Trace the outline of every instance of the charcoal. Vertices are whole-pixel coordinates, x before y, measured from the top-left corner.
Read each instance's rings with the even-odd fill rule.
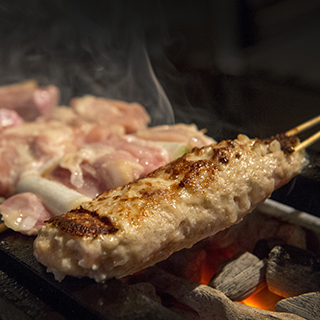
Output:
[[[285,242],[283,239],[277,238],[265,238],[267,239],[262,239],[257,242],[253,251],[253,254],[257,256],[257,257],[261,259],[268,258],[270,252],[275,246],[285,244]]]
[[[307,320],[311,320],[320,319],[320,292],[315,292],[311,293],[305,294],[299,296],[281,300],[275,307],[275,310],[279,312],[286,312],[298,315],[302,317]]]
[[[265,281],[265,261],[248,252],[246,252],[224,265],[210,281],[209,286],[219,290],[232,300],[239,301],[243,300],[249,296],[254,292],[256,292],[266,286]]]
[[[284,245],[282,246],[277,246],[270,252],[266,274],[266,280],[270,291],[282,297],[287,298],[310,292],[320,291],[320,257],[308,251],[288,245]]]
[[[234,302],[221,292],[209,286],[203,285],[172,275],[161,269],[156,267],[152,268],[148,268],[144,275],[143,274],[141,279],[148,279],[154,285],[157,290],[172,296],[174,299],[196,311],[199,317],[197,318],[194,314],[190,312],[191,318],[185,315],[184,319],[219,320],[273,320],[277,319],[282,320],[304,320],[300,316],[287,313],[268,311],[253,308],[240,303]]]

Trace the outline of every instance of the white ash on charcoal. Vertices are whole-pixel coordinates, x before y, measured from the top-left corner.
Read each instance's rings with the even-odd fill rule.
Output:
[[[280,296],[287,298],[310,292],[320,291],[320,257],[308,251],[288,245],[281,246],[277,246],[270,252],[267,267],[266,276],[266,280],[270,291]]]
[[[266,310],[263,310],[248,306],[247,305],[236,302],[234,303],[237,304],[237,308],[239,312],[239,320],[243,320],[266,319],[266,320],[270,319],[278,320],[276,319],[282,320],[280,319],[287,320],[305,320],[305,319],[295,314],[288,313],[282,312],[274,312]]]
[[[258,309],[244,305],[240,303],[234,302],[221,292],[209,286],[203,285],[178,277],[156,267],[146,269],[144,273],[134,277],[134,281],[149,281],[155,287],[158,294],[165,294],[170,296],[176,301],[185,306],[184,311],[184,319],[219,320],[242,320],[277,319],[303,320],[300,316],[287,313],[268,311]],[[187,307],[191,309],[188,314]]]
[[[241,301],[249,297],[252,293],[257,292],[266,286],[265,278],[266,264],[266,260],[261,260],[253,254],[248,252],[246,252],[237,257],[234,257],[231,261],[227,261],[210,281],[209,286],[221,291],[229,298],[234,301]]]
[[[320,292],[312,292],[314,293],[309,293],[286,299],[281,300],[275,307],[275,310],[279,312],[286,312],[298,315],[302,317],[307,320],[313,320],[320,319]]]

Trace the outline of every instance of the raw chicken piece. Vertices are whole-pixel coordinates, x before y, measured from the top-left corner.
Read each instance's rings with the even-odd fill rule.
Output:
[[[110,146],[117,150],[125,151],[132,155],[143,168],[144,168],[143,173],[145,175],[149,173],[159,167],[166,164],[170,161],[171,157],[168,152],[162,145],[158,144],[153,141],[144,140],[139,138],[134,135],[126,135],[122,136],[116,135],[110,135],[108,139],[101,142],[104,144]]]
[[[79,98],[75,98],[71,100],[70,105],[75,111],[79,115],[84,119],[97,123],[102,123],[107,126],[108,125],[120,124],[124,127],[127,133],[131,133],[147,126],[150,121],[150,117],[142,106],[137,103],[128,103],[121,101],[95,97],[90,95]]]
[[[39,229],[44,225],[45,221],[54,216],[59,215],[77,206],[83,202],[90,200],[91,199],[56,182],[31,174],[24,174],[19,181],[17,189],[19,193],[5,200],[0,206],[0,211],[2,215],[2,219],[6,226],[18,232],[29,235],[36,235]]]
[[[127,152],[122,150],[117,150],[109,146],[101,144],[91,144],[83,146],[79,151],[67,153],[61,158],[54,169],[46,174],[46,177],[62,183],[66,186],[92,198],[105,191],[135,180],[139,178],[144,171],[144,167],[138,163],[138,159]]]
[[[200,130],[193,124],[189,125],[185,124],[177,124],[173,125],[166,125],[158,126],[150,128],[140,129],[134,134],[141,139],[156,141],[176,142],[180,142],[184,143],[191,149],[195,147],[200,147],[211,144],[215,143],[215,140],[204,134],[204,131]]]
[[[0,133],[4,130],[8,128],[18,126],[22,124],[23,123],[23,119],[18,115],[16,111],[3,108],[1,109],[0,110]]]
[[[54,158],[59,158],[68,151],[76,150],[78,147],[75,142],[75,136],[72,128],[62,123],[54,121],[46,122],[27,122],[17,126],[5,129],[0,135],[0,161],[1,165],[0,170],[0,195],[7,197],[13,195],[16,191],[16,186],[20,176],[22,173],[30,170],[36,172],[46,162]]]
[[[167,163],[176,157],[177,149],[179,155],[187,149],[185,142],[160,144],[155,141],[148,141],[135,136],[136,130],[145,130],[150,120],[149,116],[141,105],[136,103],[129,103],[90,96],[75,98],[70,102],[70,107],[57,106],[59,99],[59,91],[55,86],[39,87],[36,81],[31,80],[18,84],[0,87],[0,196],[9,197],[17,193],[17,187],[26,174],[36,175],[39,179],[46,178],[53,182],[61,182],[61,186],[68,187],[68,192],[75,191],[92,198],[105,191],[138,179],[153,170]],[[25,195],[20,195],[10,200],[2,208],[6,217],[6,223],[17,231],[21,229],[18,221],[27,220],[28,214],[34,223],[24,224],[31,229],[23,228],[23,232],[27,234],[34,233],[43,221],[36,222],[27,206],[23,216],[16,215],[17,209],[14,205],[13,199],[20,204],[19,199],[24,199]],[[39,196],[39,189],[36,190],[27,183],[23,183],[24,187],[23,192],[35,192]],[[204,137],[203,133],[192,129],[188,134],[188,141],[193,139],[191,135]],[[52,196],[52,200],[59,209],[62,202],[61,198]],[[35,208],[40,209],[40,202],[44,200],[40,197]]]
[[[45,221],[54,216],[43,204],[40,198],[34,194],[29,192],[15,195],[4,201],[0,206],[0,210],[2,215],[2,219],[5,223],[7,227],[27,235],[33,235],[37,234],[38,230],[42,227]]]
[[[60,97],[60,92],[58,88],[52,85],[45,87],[39,87],[36,81],[31,80],[21,83],[5,86],[0,87],[0,108],[10,109],[16,111],[24,120],[28,121],[32,121],[36,119],[40,115],[48,114],[58,105]]]

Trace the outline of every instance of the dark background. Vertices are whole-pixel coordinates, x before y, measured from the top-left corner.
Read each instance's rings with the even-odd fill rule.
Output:
[[[72,97],[88,93],[142,103],[152,115],[154,124],[178,122],[195,123],[201,128],[206,128],[208,134],[217,140],[235,138],[239,132],[263,138],[289,129],[319,114],[320,96],[320,2],[316,0],[227,0],[197,1],[193,0],[149,1],[91,1],[35,0],[23,1],[0,2],[0,85],[35,77],[42,85],[55,84],[61,89],[61,104],[67,104]],[[312,162],[298,178],[274,194],[273,198],[297,208],[320,216],[320,162],[319,158],[320,142],[307,149]],[[149,61],[154,69],[150,73]]]

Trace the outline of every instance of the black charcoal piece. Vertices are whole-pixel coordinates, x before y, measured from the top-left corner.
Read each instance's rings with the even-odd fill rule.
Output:
[[[235,301],[240,301],[248,297],[252,293],[261,289],[265,286],[265,261],[248,252],[246,252],[223,266],[211,280],[209,283],[210,286],[223,292],[226,296]]]
[[[311,252],[288,245],[284,245],[282,246],[276,246],[270,253],[267,266],[266,279],[270,291],[280,296],[287,298],[310,292],[320,291],[320,258]]]
[[[302,295],[286,299],[279,301],[275,307],[275,310],[279,312],[286,312],[298,315],[302,317],[307,320],[313,320],[320,319],[320,292],[312,292],[314,293],[302,294]]]

